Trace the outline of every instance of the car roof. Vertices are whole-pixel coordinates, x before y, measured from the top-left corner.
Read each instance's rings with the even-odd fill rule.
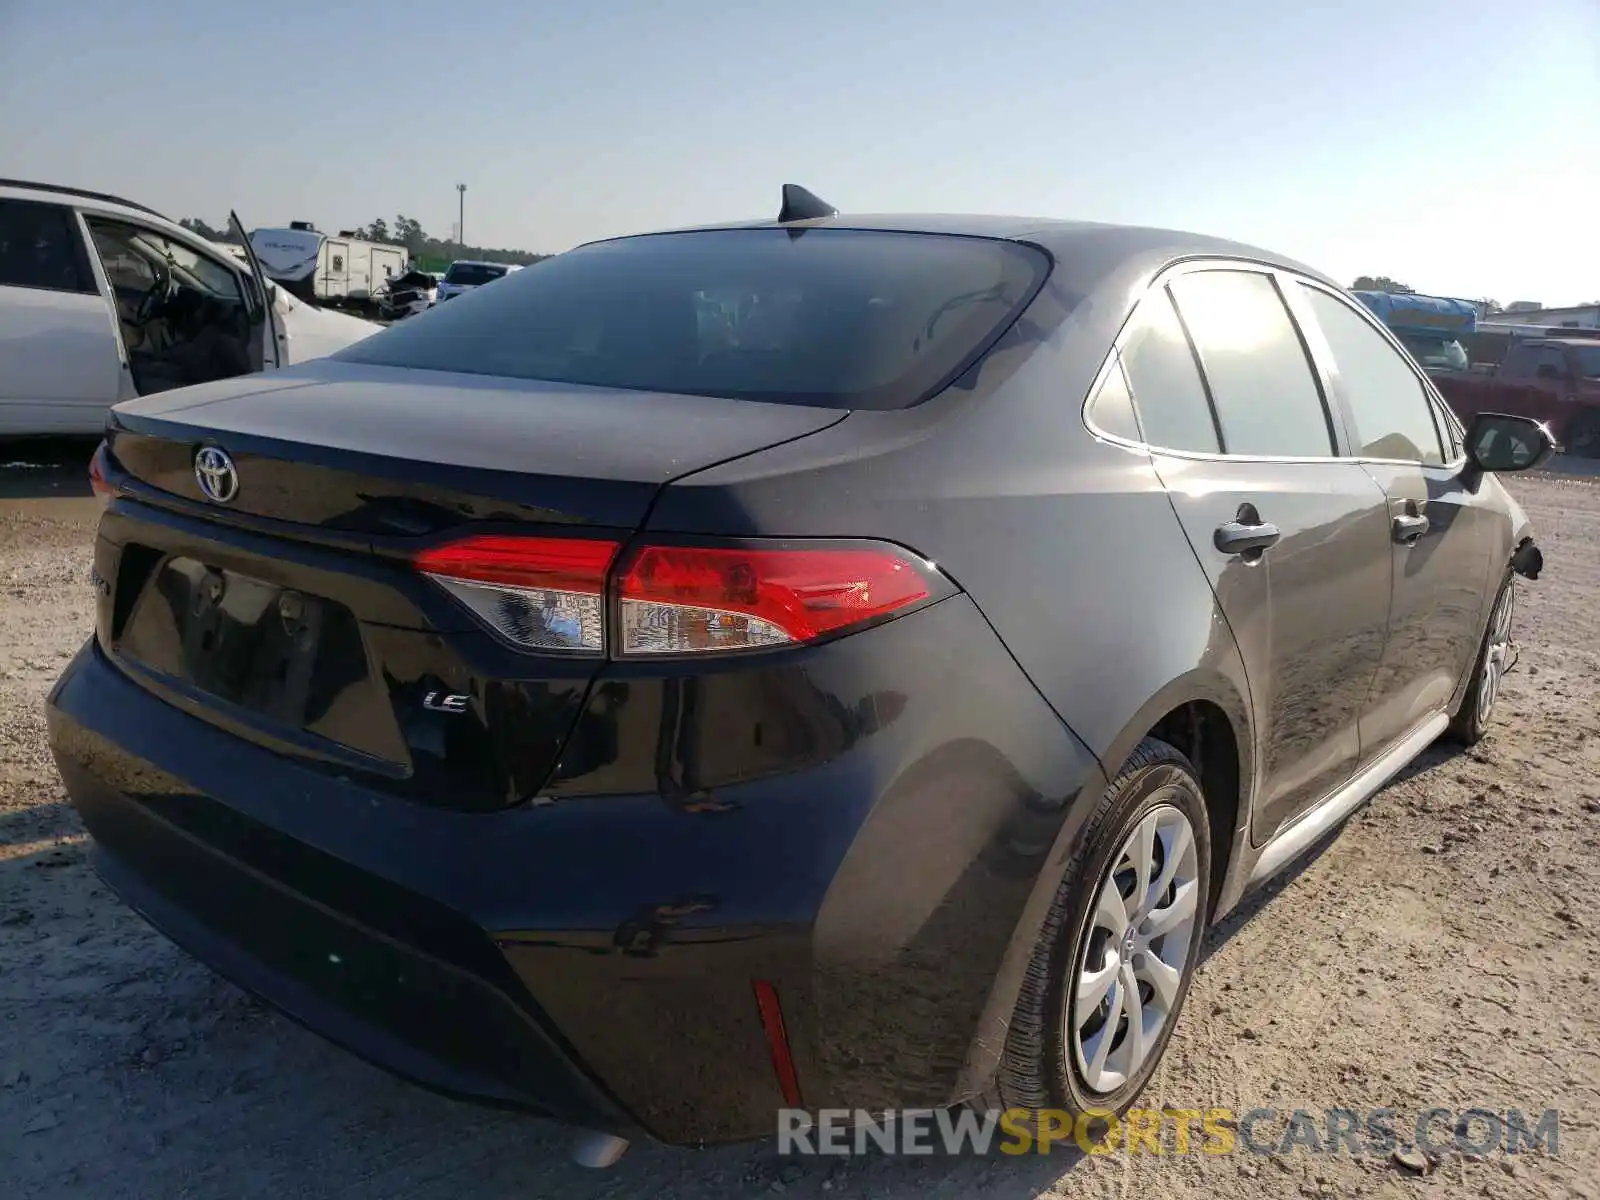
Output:
[[[63,185],[6,179],[0,179],[0,198],[67,206],[104,215],[128,218],[147,225],[154,224],[164,227],[164,231],[184,239],[207,241],[152,208],[114,195]]]
[[[510,267],[514,264],[499,263],[482,260],[471,260],[461,259],[452,261],[450,266],[466,265],[492,267]]]
[[[135,215],[142,219],[155,218],[169,224],[175,224],[170,218],[145,205],[110,194],[64,185],[0,178],[0,196],[9,199],[22,199],[55,204],[70,204],[76,207],[85,207],[105,212],[119,212],[125,215]]]
[[[776,219],[710,224],[595,241],[620,241],[632,237],[677,233],[770,228],[798,232],[813,229],[898,232],[987,238],[1033,244],[1045,249],[1058,261],[1057,274],[1072,280],[1077,266],[1141,268],[1188,258],[1235,258],[1294,271],[1333,286],[1343,288],[1323,272],[1284,255],[1239,241],[1163,228],[1076,220],[1003,215],[878,213],[874,214],[842,214],[812,219],[781,222]]]

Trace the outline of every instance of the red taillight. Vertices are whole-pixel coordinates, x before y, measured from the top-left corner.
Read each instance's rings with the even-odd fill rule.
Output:
[[[607,570],[618,549],[618,542],[602,540],[478,535],[424,551],[416,557],[418,568],[429,574],[476,582],[536,589],[546,588],[597,593],[604,589]]]
[[[92,492],[100,501],[103,506],[109,502],[115,491],[106,478],[106,472],[108,453],[105,442],[100,442],[89,463],[88,472]]]
[[[621,655],[686,654],[801,644],[878,620],[930,598],[941,577],[928,565],[888,545],[795,547],[646,545],[631,554],[613,581],[617,625],[607,637],[607,582],[620,545],[608,540],[487,535],[470,537],[421,552],[415,563],[506,638],[525,648],[600,653],[609,647]]]
[[[599,654],[604,648],[605,579],[619,543],[604,540],[480,535],[425,550],[416,557],[416,564],[504,637],[525,649]]]
[[[634,555],[619,583],[620,651],[625,654],[663,654],[750,648],[805,642],[883,617],[930,597],[930,585],[920,569],[890,548],[763,549],[647,546]]]

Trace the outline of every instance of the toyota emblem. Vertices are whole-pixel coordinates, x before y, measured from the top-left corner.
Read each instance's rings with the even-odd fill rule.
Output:
[[[197,451],[194,458],[194,473],[201,492],[210,501],[220,504],[228,503],[238,494],[239,480],[236,468],[229,455],[219,447],[203,446]]]

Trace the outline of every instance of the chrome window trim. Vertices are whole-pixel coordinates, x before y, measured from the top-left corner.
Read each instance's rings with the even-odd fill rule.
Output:
[[[1465,432],[1427,375],[1418,369],[1393,334],[1360,303],[1352,304],[1337,288],[1294,270],[1248,258],[1214,254],[1177,260],[1160,269],[1135,293],[1127,313],[1080,406],[1080,418],[1092,436],[1107,443],[1172,458],[1200,461],[1283,464],[1335,463],[1414,466],[1421,470],[1457,472],[1466,464],[1465,453],[1443,464],[1431,464],[1415,459],[1394,459],[1360,455],[1298,456],[1262,456],[1176,449],[1142,441],[1134,442],[1099,428],[1089,412],[1111,368],[1121,369],[1120,357],[1132,334],[1134,315],[1151,294],[1182,275],[1217,270],[1246,270],[1270,276],[1278,286],[1302,344],[1330,417],[1335,419],[1335,433],[1349,437],[1342,401],[1337,401],[1332,388],[1336,375],[1330,368],[1331,354],[1319,332],[1313,340],[1292,285],[1303,284],[1328,294],[1357,313],[1390,344],[1419,383],[1437,424],[1442,413],[1456,426],[1464,445]],[[1209,399],[1209,385],[1197,360],[1195,370]],[[1135,419],[1143,428],[1134,394]]]

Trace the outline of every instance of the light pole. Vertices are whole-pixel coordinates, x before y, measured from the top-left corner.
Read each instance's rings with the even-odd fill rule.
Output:
[[[457,233],[458,241],[464,248],[465,244],[464,231],[464,196],[467,189],[465,183],[457,183],[458,197],[458,222]]]

